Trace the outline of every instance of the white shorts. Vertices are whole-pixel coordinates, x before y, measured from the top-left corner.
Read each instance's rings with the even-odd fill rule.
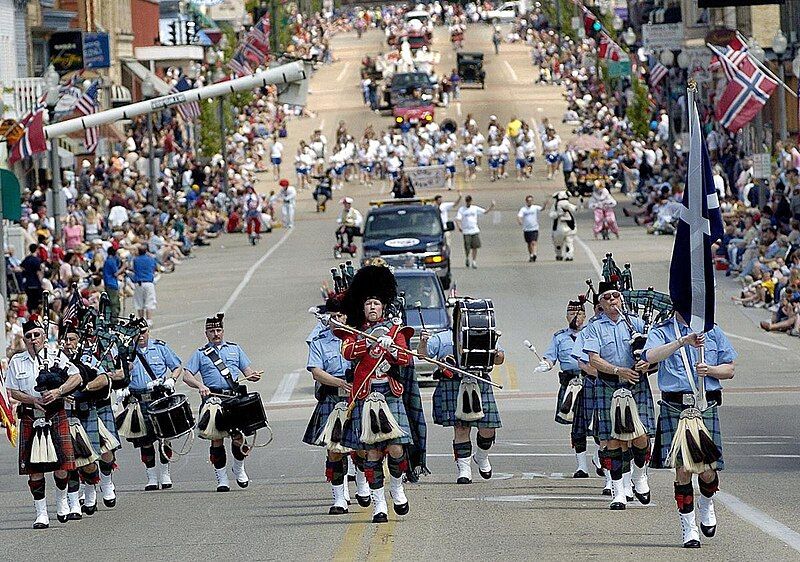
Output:
[[[133,299],[135,310],[155,310],[157,305],[155,286],[153,282],[144,282],[140,284],[134,284],[134,294]]]

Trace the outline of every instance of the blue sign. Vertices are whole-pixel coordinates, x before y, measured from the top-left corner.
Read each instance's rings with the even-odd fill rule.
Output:
[[[83,35],[83,67],[87,69],[98,68],[106,68],[110,67],[110,60],[109,37],[107,33],[95,33],[85,32]]]

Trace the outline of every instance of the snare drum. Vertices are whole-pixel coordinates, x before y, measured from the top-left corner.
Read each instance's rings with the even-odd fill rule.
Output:
[[[225,429],[231,432],[241,433],[246,436],[252,435],[259,429],[267,427],[267,418],[259,392],[251,392],[245,395],[236,396],[223,400],[222,406],[223,408]]]
[[[174,394],[154,401],[149,405],[147,410],[153,425],[155,435],[160,439],[171,440],[182,436],[190,432],[194,427],[195,421],[186,396],[182,394]]]
[[[492,301],[484,299],[457,300],[453,314],[453,337],[455,357],[458,366],[463,369],[490,371],[494,366],[498,333],[496,329],[494,309]]]

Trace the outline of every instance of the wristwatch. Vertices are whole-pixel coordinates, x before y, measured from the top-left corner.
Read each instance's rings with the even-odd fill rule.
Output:
[[[619,367],[614,367],[613,371],[613,375],[618,376],[619,372]]]

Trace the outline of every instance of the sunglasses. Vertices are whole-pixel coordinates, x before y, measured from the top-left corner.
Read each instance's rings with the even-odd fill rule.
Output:
[[[34,332],[30,332],[26,334],[24,334],[24,338],[30,340],[45,336],[43,331],[36,331]]]
[[[601,297],[602,299],[607,301],[610,300],[618,298],[621,296],[621,293],[617,291],[611,291],[604,293]]]

